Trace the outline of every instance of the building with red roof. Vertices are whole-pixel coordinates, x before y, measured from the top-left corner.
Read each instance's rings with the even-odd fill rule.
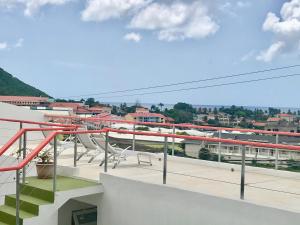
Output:
[[[158,113],[142,112],[139,112],[135,113],[128,113],[125,117],[126,120],[138,122],[150,122],[165,123],[166,121],[166,117],[163,115]]]
[[[50,102],[50,99],[47,97],[41,97],[23,96],[0,96],[0,102],[2,102],[19,106],[48,106]]]

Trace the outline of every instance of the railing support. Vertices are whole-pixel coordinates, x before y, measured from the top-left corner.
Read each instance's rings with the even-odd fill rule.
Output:
[[[218,145],[218,162],[221,162],[221,142],[219,142]],[[222,133],[220,129],[218,133],[219,133],[219,137],[221,140],[222,134]]]
[[[172,141],[172,156],[174,156],[175,152],[175,139],[173,136]],[[172,133],[174,136],[175,132],[175,125],[173,125],[173,129]]]
[[[245,184],[245,166],[246,150],[246,146],[242,146],[242,155],[241,170],[241,177],[240,192],[240,199],[243,200],[244,200],[244,196]]]
[[[20,225],[21,224],[20,221],[20,172],[18,169],[16,172],[16,225]]]
[[[27,134],[28,133],[24,132],[23,141],[23,161],[26,157],[26,153],[27,143]],[[24,166],[22,170],[22,183],[25,184],[26,180],[26,166]]]
[[[57,187],[57,173],[56,175],[57,171],[56,172],[57,168],[57,137],[55,134],[54,139],[54,154],[53,158],[54,160],[53,167],[54,165],[53,172],[53,193],[55,194]]]
[[[163,184],[166,184],[167,174],[167,156],[168,152],[167,154],[168,146],[168,139],[166,136],[164,139],[164,154],[163,169]]]
[[[22,139],[22,135],[19,139],[19,149],[18,156],[22,155],[21,154],[22,148],[22,141],[23,143]],[[19,129],[20,131],[23,127],[23,123],[21,121],[19,125]]]
[[[105,145],[105,156],[104,169],[105,174],[107,171],[108,157],[108,150],[109,136],[109,132],[106,132]]]
[[[279,156],[279,150],[277,147],[275,150],[275,169],[278,170],[278,166]],[[276,144],[280,143],[279,142],[279,136],[277,133],[276,138]]]
[[[74,141],[74,156],[73,163],[74,167],[77,167],[77,162],[78,148],[77,144],[78,140],[77,134],[75,134]]]
[[[132,150],[135,151],[135,134],[133,134],[132,146]],[[137,131],[136,130],[136,126],[134,123],[133,128],[133,132]]]

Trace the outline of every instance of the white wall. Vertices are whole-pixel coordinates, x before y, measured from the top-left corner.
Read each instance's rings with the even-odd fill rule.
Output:
[[[101,174],[101,181],[104,187],[104,194],[100,207],[99,218],[101,218],[101,225],[120,225],[118,224],[127,225],[195,225],[255,225],[298,225],[300,220],[300,214],[259,206],[241,201],[236,201],[173,188],[167,186],[150,184],[140,182],[112,176],[105,174]]]
[[[44,117],[42,113],[36,112],[26,108],[9,104],[3,103],[0,102],[0,118],[16,119],[21,120],[40,121],[44,121]],[[4,145],[19,129],[19,123],[13,123],[0,121],[0,146]],[[29,140],[34,140],[41,139],[43,136],[41,132],[31,132],[27,135]],[[28,125],[24,125],[24,127],[36,127],[38,126]]]
[[[75,199],[71,199],[65,203],[58,211],[58,221],[57,225],[72,225],[72,212],[75,210],[87,209],[95,206],[78,201],[74,200]]]

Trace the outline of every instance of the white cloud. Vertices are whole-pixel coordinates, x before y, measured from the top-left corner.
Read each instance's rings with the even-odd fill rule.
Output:
[[[82,12],[81,17],[83,21],[97,21],[99,22],[107,20],[113,18],[119,18],[124,15],[132,11],[136,10],[145,5],[150,1],[142,0],[88,0],[86,6],[86,8]]]
[[[227,14],[233,17],[237,17],[238,16],[238,12],[242,9],[243,9],[247,8],[251,6],[251,3],[248,1],[235,1],[233,2],[227,1],[223,4],[219,5],[219,10],[226,14]]]
[[[129,41],[140,42],[142,38],[140,34],[132,32],[127,34],[124,36],[125,41],[126,40]]]
[[[5,42],[0,42],[0,50],[4,50],[8,48],[8,44]]]
[[[241,57],[241,61],[244,62],[249,60],[253,58],[253,56],[254,58],[256,54],[254,50],[249,51],[247,54],[246,54]]]
[[[274,43],[266,50],[264,50],[255,58],[260,61],[269,62],[273,60],[276,56],[280,54],[280,53],[283,49],[285,47],[285,43],[280,41],[275,43]]]
[[[39,11],[40,9],[41,8],[48,5],[63,5],[74,0],[0,0],[0,6],[1,8],[10,9],[20,5],[25,7],[24,12],[25,15],[27,16],[31,16]]]
[[[137,29],[154,30],[158,32],[158,39],[166,41],[183,40],[189,38],[197,39],[204,38],[217,32],[219,28],[218,24],[214,21],[212,17],[210,16],[207,8],[202,1],[195,1],[191,3],[176,2],[168,5],[161,3],[153,3],[149,5],[143,9],[133,17],[130,23],[129,27],[132,28]]]
[[[269,48],[261,53],[257,58],[258,60],[269,61],[267,60],[262,60],[265,58],[271,60],[281,52],[288,52],[299,51],[300,29],[300,0],[292,0],[289,2],[284,3],[282,7],[280,13],[280,17],[271,12],[268,13],[265,21],[263,25],[263,30],[271,32],[275,35],[276,42],[272,44]],[[267,57],[261,57],[265,55]]]
[[[19,38],[15,44],[14,46],[15,48],[19,48],[23,46],[24,39],[23,38]]]
[[[26,8],[24,12],[25,15],[30,16],[31,16],[37,12],[38,12],[41,7],[48,5],[62,5],[67,4],[65,3],[72,1],[70,0],[25,0],[24,2],[26,6]]]

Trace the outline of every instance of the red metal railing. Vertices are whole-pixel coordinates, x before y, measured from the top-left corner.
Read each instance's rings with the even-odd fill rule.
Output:
[[[88,118],[83,118],[76,116],[70,116],[50,115],[46,115],[47,117],[54,118],[73,119],[85,121],[98,122],[103,122],[120,123],[138,125],[166,127],[191,128],[189,129],[199,129],[211,131],[238,131],[244,133],[248,133],[248,132],[260,134],[277,135],[289,136],[300,137],[300,133],[287,132],[275,131],[270,131],[254,129],[232,128],[223,127],[205,126],[189,124],[175,124],[167,123],[145,122],[139,122],[124,120],[115,120],[99,118],[90,117]]]
[[[5,145],[0,148],[0,156],[4,154],[12,145],[24,135],[24,133],[32,131],[51,131],[68,130],[74,130],[78,128],[71,126],[73,127],[58,127],[50,128],[52,127],[44,128],[23,128],[16,133]]]
[[[25,166],[42,151],[44,147],[48,145],[56,135],[61,134],[97,134],[109,132],[112,132],[124,134],[129,134],[147,136],[165,137],[170,138],[177,138],[190,140],[203,141],[232,144],[247,146],[259,147],[268,148],[281,149],[293,151],[300,151],[300,146],[287,145],[281,144],[272,144],[256,142],[246,141],[218,138],[191,136],[184,135],[168,134],[149,132],[141,132],[122,130],[107,128],[101,130],[71,131],[64,131],[61,129],[53,132],[42,142],[29,154],[28,154],[26,158],[16,166],[10,167],[4,167],[0,168],[0,172],[9,171],[20,170]]]
[[[53,126],[66,127],[75,126],[77,125],[67,124],[52,123],[46,122],[40,122],[34,121],[22,120],[10,119],[4,118],[0,118],[0,121],[8,122],[12,122],[19,123],[35,125],[48,126]]]

